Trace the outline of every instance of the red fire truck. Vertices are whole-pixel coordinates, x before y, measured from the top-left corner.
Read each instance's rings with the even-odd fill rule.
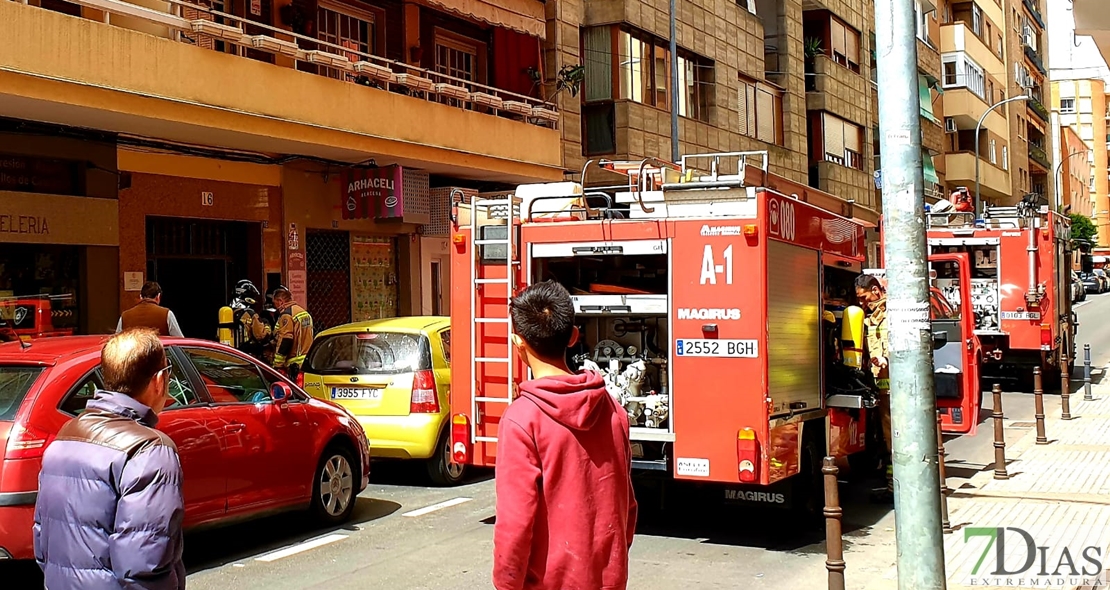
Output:
[[[864,223],[813,204],[846,202],[767,172],[767,152],[687,155],[680,166],[604,162],[602,167],[629,173],[630,187],[611,195],[586,192],[576,183],[525,185],[501,199],[479,199],[454,207],[451,316],[457,333],[452,340],[452,448],[455,462],[491,467],[496,462],[498,423],[527,370],[510,345],[509,295],[534,282],[555,278],[571,291],[582,340],[568,352],[572,366],[602,371],[609,391],[629,413],[635,468],[679,480],[718,484],[727,500],[770,505],[803,504],[809,512],[820,506],[820,460],[827,454],[843,457],[863,452],[878,422],[866,419],[875,396],[868,372],[847,366],[845,352],[863,343],[843,341],[841,322],[863,322],[855,303],[854,280],[865,268]],[[959,368],[971,365],[966,339],[971,323],[954,320],[950,311],[942,314],[955,330],[936,337],[954,344]],[[966,254],[945,255],[966,278]],[[946,401],[949,405],[978,404],[978,396],[966,395]],[[965,368],[954,387],[962,392],[971,376]]]
[[[73,335],[75,330],[71,325],[75,316],[74,311],[68,306],[73,297],[66,295],[29,295],[25,296],[0,297],[0,333],[0,338],[6,339],[16,335],[24,341],[38,338]]]
[[[934,211],[928,214],[928,242],[931,253],[966,253],[971,263],[971,290],[975,332],[983,348],[983,372],[992,380],[1020,379],[1027,385],[1033,366],[1040,366],[1045,375],[1045,387],[1059,387],[1061,368],[1066,364],[1071,375],[1075,356],[1075,337],[1077,321],[1071,307],[1072,246],[1070,236],[1070,222],[1067,216],[1050,211],[1048,206],[1028,197],[1015,207],[988,207],[980,220],[972,213]],[[952,290],[952,280],[940,279],[937,285],[943,290]]]

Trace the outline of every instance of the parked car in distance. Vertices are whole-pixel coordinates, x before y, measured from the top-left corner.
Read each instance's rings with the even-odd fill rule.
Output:
[[[353,512],[356,497],[368,484],[369,454],[365,437],[354,416],[336,405],[311,398],[280,374],[235,350],[211,341],[163,338],[171,365],[170,399],[156,426],[176,443],[183,470],[186,530],[243,520],[285,510],[308,509],[325,524],[334,525],[347,520]],[[99,365],[104,336],[65,336],[33,340],[28,348],[17,342],[0,343],[0,445],[5,451],[0,463],[0,558],[33,559],[32,524],[43,452],[66,422],[84,411],[86,403],[103,385]]]
[[[1095,275],[1102,281],[1103,287],[1103,292],[1110,291],[1110,276],[1102,269],[1093,269],[1092,272]]]
[[[337,402],[354,414],[365,430],[373,457],[424,460],[429,477],[439,486],[457,485],[464,478],[465,466],[453,462],[449,430],[450,344],[450,318],[440,316],[415,316],[374,320],[343,325],[326,330],[317,335],[302,367],[304,388],[310,395]]]
[[[1080,273],[1080,279],[1087,293],[1100,294],[1103,292],[1103,283],[1097,276],[1091,273]]]
[[[1071,271],[1072,283],[1072,301],[1075,302],[1083,301],[1086,295],[1086,291],[1082,281],[1079,276],[1075,271]]]

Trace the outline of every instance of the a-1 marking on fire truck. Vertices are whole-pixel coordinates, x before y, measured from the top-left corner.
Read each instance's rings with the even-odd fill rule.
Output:
[[[715,258],[712,246],[707,243],[704,248],[700,279],[700,285],[710,284],[717,285],[717,275],[721,274],[725,274],[725,283],[731,285],[733,281],[733,246],[729,245],[723,252],[723,256],[725,264],[717,264]]]
[[[676,471],[678,475],[705,477],[709,477],[710,473],[710,465],[708,459],[698,458],[676,458]]]
[[[695,357],[758,358],[758,340],[712,339],[675,339],[675,352],[677,356]]]

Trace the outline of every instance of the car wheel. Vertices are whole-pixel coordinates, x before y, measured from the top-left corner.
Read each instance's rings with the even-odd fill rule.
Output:
[[[466,466],[451,461],[452,451],[451,438],[445,430],[437,444],[437,450],[434,456],[427,461],[428,474],[433,483],[439,486],[448,487],[458,485],[466,475]]]
[[[355,484],[356,477],[350,452],[340,447],[330,446],[324,452],[317,467],[313,487],[312,511],[318,519],[330,525],[342,523],[349,519],[354,509],[356,493]]]

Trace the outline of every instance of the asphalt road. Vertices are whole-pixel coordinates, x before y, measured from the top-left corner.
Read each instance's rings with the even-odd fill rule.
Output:
[[[395,463],[375,463],[370,487],[359,497],[353,521],[342,528],[320,529],[303,515],[290,514],[186,536],[186,561],[189,590],[343,588],[449,589],[466,590],[490,587],[495,496],[491,471],[474,473],[469,484],[449,489],[429,487],[418,466]],[[825,580],[823,532],[784,527],[781,515],[773,511],[727,506],[675,497],[665,513],[644,505],[630,559],[630,589],[824,587]],[[869,588],[885,587],[892,580],[894,547],[892,507],[869,502],[867,482],[855,481],[841,487],[845,516],[846,557],[853,580]],[[947,439],[949,487],[958,488],[977,471],[994,467],[987,393],[979,432],[974,436]],[[1079,344],[1090,343],[1095,368],[1110,363],[1110,334],[1102,319],[1110,316],[1110,294],[1092,296],[1076,310],[1080,318]],[[1003,396],[1008,434],[1033,427],[1032,395],[1008,392]],[[32,563],[0,568],[4,588],[42,588]],[[1046,412],[1059,412],[1059,396],[1046,396]],[[1081,381],[1074,382],[1072,390],[1081,393]]]

